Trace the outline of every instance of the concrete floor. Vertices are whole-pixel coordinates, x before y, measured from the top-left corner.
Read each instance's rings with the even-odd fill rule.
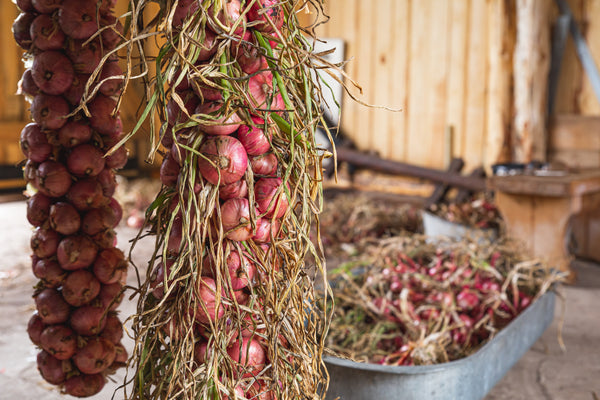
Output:
[[[578,277],[577,284],[560,289],[565,301],[558,301],[553,324],[525,355],[489,393],[485,400],[596,400],[600,398],[600,289],[600,266],[590,263],[576,262]],[[59,394],[53,387],[42,380],[35,367],[36,348],[30,343],[25,330],[27,322],[34,308],[31,297],[32,287],[36,282],[30,270],[29,243],[31,232],[25,217],[25,204],[21,202],[0,203],[0,218],[3,228],[0,232],[0,400],[54,400],[70,398]],[[144,266],[152,250],[152,238],[139,245],[133,256],[138,265]],[[109,383],[103,392],[91,399],[104,400],[111,399],[113,391],[122,382],[124,370],[115,377],[116,382]],[[119,228],[119,248],[128,249],[128,242],[136,233],[133,229]],[[121,315],[126,316],[133,312],[135,304],[125,301],[121,308]],[[559,345],[559,327],[561,323],[565,351]],[[120,400],[124,395],[119,393],[113,397]],[[126,347],[132,345],[130,340],[125,342]],[[133,283],[133,273],[129,281]]]

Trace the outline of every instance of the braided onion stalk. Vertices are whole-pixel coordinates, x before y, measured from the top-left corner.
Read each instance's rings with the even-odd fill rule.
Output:
[[[141,35],[157,35],[164,39],[153,64],[156,75],[147,81],[147,105],[143,116],[157,115],[160,125],[152,156],[162,155],[161,178],[163,185],[146,214],[146,226],[156,238],[156,250],[147,267],[146,280],[140,283],[138,310],[132,321],[136,341],[130,374],[133,386],[129,399],[323,399],[328,382],[322,359],[329,315],[322,306],[325,299],[316,294],[315,286],[327,287],[319,238],[310,234],[321,210],[322,152],[315,146],[315,128],[321,119],[321,89],[314,77],[319,58],[313,55],[309,32],[299,26],[296,14],[304,2],[265,0],[166,0]],[[139,2],[132,13],[139,16],[149,3]],[[316,10],[323,10],[320,1],[311,2]]]

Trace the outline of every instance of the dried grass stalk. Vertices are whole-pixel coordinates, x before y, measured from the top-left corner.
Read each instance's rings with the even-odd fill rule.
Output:
[[[321,286],[327,287],[318,229],[311,238],[311,226],[317,225],[321,204],[322,157],[315,145],[315,126],[321,119],[321,88],[311,75],[313,71],[325,72],[332,67],[313,53],[310,38],[311,27],[300,28],[294,12],[305,6],[313,7],[322,22],[322,1],[281,1],[285,16],[284,26],[268,36],[253,29],[254,40],[245,42],[262,52],[273,75],[273,96],[281,95],[284,108],[254,107],[248,98],[248,77],[232,57],[232,49],[240,40],[236,28],[248,29],[252,26],[226,25],[216,14],[226,6],[227,0],[204,0],[197,11],[174,29],[173,24],[176,9],[183,0],[158,1],[159,11],[145,23],[140,16],[148,16],[152,2],[136,1],[131,3],[131,26],[145,27],[133,33],[129,45],[151,37],[164,39],[155,60],[156,75],[147,81],[147,105],[141,114],[140,123],[123,142],[133,135],[147,117],[158,115],[160,137],[152,137],[153,150],[148,159],[165,151],[159,144],[171,141],[186,154],[176,184],[163,186],[146,213],[146,229],[156,237],[156,250],[139,283],[137,312],[132,318],[135,344],[128,378],[134,389],[125,396],[129,399],[213,399],[238,397],[237,388],[243,388],[246,398],[309,399],[323,398],[328,383],[322,357],[330,314],[320,306],[329,293],[317,294],[314,289],[316,279],[323,279]],[[205,156],[198,150],[206,135],[200,126],[216,125],[216,118],[235,114],[247,123],[252,115],[263,115],[268,129],[274,131],[270,150],[278,157],[279,175],[288,186],[283,191],[291,206],[282,219],[280,228],[267,248],[251,240],[239,242],[226,239],[227,233],[221,223],[218,187],[203,180],[196,168],[198,159]],[[189,113],[180,92],[175,90],[185,77],[193,85],[207,85],[223,94],[223,104],[217,115]],[[251,280],[243,296],[233,288],[225,259],[233,249],[245,254],[257,266],[259,279]],[[268,363],[255,371],[242,366],[228,355],[235,343],[247,334],[262,343],[266,350]],[[216,33],[219,46],[210,60],[201,64],[196,62],[209,28]],[[212,273],[216,284],[214,304],[205,302],[200,293],[206,290],[207,259],[218,267]],[[167,103],[178,105],[184,117],[175,123],[168,120]],[[182,233],[181,245],[174,251],[169,246],[169,237],[179,228]],[[250,203],[254,204],[253,175],[249,168],[245,175]],[[209,347],[205,362],[199,362],[197,351],[202,342]],[[212,311],[218,313],[218,318],[198,323],[198,317]],[[253,229],[259,216],[252,210],[248,224]],[[255,0],[243,2],[242,12],[246,14]],[[146,55],[141,61],[144,66],[150,60]],[[277,46],[276,51],[271,48],[269,40]],[[161,279],[159,272],[162,264],[164,273]]]

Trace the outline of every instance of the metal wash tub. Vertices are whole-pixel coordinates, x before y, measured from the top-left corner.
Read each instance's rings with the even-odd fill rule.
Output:
[[[326,357],[325,361],[331,378],[326,400],[393,400],[473,400],[482,399],[490,390],[537,340],[551,323],[554,316],[555,296],[554,292],[548,292],[533,303],[491,340],[475,353],[463,359],[442,364],[427,366],[383,366],[375,364],[360,363],[333,357]]]

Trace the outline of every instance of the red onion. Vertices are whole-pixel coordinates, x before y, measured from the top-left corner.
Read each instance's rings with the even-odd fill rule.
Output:
[[[62,294],[66,302],[75,307],[79,307],[89,303],[99,295],[101,287],[101,283],[91,272],[86,269],[80,269],[69,273],[63,285]]]
[[[205,29],[205,36],[204,40],[200,44],[200,52],[197,59],[197,62],[200,62],[208,60],[217,52],[218,48],[218,42],[215,33],[209,29]]]
[[[62,3],[62,0],[32,0],[32,4],[35,10],[43,14],[52,14],[55,10],[59,8]]]
[[[256,232],[252,238],[255,242],[260,243],[266,243],[271,242],[272,238],[277,237],[280,229],[281,223],[278,219],[273,219],[261,218],[257,224],[256,228]]]
[[[99,253],[93,265],[93,270],[94,274],[101,283],[106,284],[111,284],[120,282],[127,269],[127,264],[123,252],[117,248],[111,247],[103,250]]]
[[[257,400],[276,400],[276,396],[274,391],[269,389],[267,385],[264,380],[258,380],[252,384],[248,391],[247,396]],[[281,382],[280,385],[281,388]]]
[[[248,189],[246,181],[243,179],[219,187],[219,195],[220,199],[225,200],[238,197],[246,197],[248,193]]]
[[[122,292],[123,287],[121,283],[116,283],[109,285],[102,285],[98,298],[103,308],[112,311],[116,310],[118,306],[121,302],[124,296]]]
[[[116,219],[114,224],[113,227],[117,226],[121,220],[123,215],[123,211],[120,205],[116,199],[112,198],[111,198],[108,205],[113,211],[115,215],[115,219]]]
[[[247,198],[234,198],[228,200],[221,205],[221,220],[223,228],[226,233],[227,238],[236,241],[244,241],[249,239],[253,236],[252,227],[250,220],[249,204]]]
[[[240,364],[244,371],[248,368],[250,373],[257,373],[261,371],[266,361],[266,354],[265,350],[257,340],[243,337],[241,342],[237,340],[233,342],[227,351],[232,360]]]
[[[89,338],[84,346],[77,351],[73,358],[73,362],[82,373],[87,374],[94,374],[99,373],[107,369],[113,362],[116,356],[116,350],[114,344],[102,337],[98,337],[94,338]]]
[[[171,230],[168,237],[167,242],[167,255],[174,255],[179,254],[181,249],[183,229],[182,225],[183,223],[182,218],[178,216],[174,219]]]
[[[36,17],[32,23],[30,29],[30,34],[32,41],[32,45],[36,48],[42,51],[53,50],[60,50],[63,46],[65,39],[65,35],[56,22],[50,15],[43,14]]]
[[[200,100],[194,93],[193,91],[189,90],[181,93],[180,94],[181,99],[185,108],[185,111],[181,109],[178,103],[172,98],[168,101],[166,108],[167,108],[167,121],[169,125],[173,126],[184,122],[188,119],[188,115],[186,115],[186,112],[191,116],[198,105]]]
[[[260,49],[253,38],[250,31],[246,31],[247,35],[244,35],[243,41],[241,41],[232,47],[233,55],[244,73],[251,75],[257,72],[263,65],[264,56],[263,57]]]
[[[21,79],[18,84],[18,89],[17,94],[23,94],[31,96],[34,96],[40,92],[40,90],[35,83],[35,81],[33,80],[31,68],[27,68],[24,72]]]
[[[39,227],[46,221],[49,215],[51,201],[49,197],[39,192],[38,192],[27,200],[27,218],[30,223],[34,226]]]
[[[83,40],[71,40],[66,47],[66,51],[67,55],[71,60],[77,73],[84,74],[89,74],[93,73],[100,63],[102,56],[102,48],[97,39],[88,43]]]
[[[113,209],[108,206],[92,209],[84,215],[81,225],[82,232],[91,236],[95,235],[107,229],[112,228],[115,226],[117,218]]]
[[[115,344],[116,354],[115,360],[113,363],[109,368],[112,370],[126,366],[128,361],[128,356],[127,351],[121,342]]]
[[[44,258],[52,256],[56,253],[59,240],[60,240],[60,235],[56,231],[49,229],[41,228],[37,228],[32,236],[30,241],[31,247],[35,255],[40,258]]]
[[[211,354],[211,352],[209,348],[208,347],[208,342],[204,340],[203,340],[196,343],[194,349],[194,359],[197,363],[201,365],[206,363]]]
[[[64,202],[57,202],[50,207],[49,218],[50,227],[59,233],[66,235],[71,235],[79,230],[81,222],[80,216],[78,212],[71,204]]]
[[[152,277],[151,283],[152,293],[155,298],[160,299],[164,296],[164,289],[165,291],[164,282],[165,274],[169,276],[171,268],[175,261],[172,260],[167,260],[166,263],[161,261],[156,267],[156,274]]]
[[[80,102],[84,93],[86,84],[90,76],[91,75],[85,74],[76,74],[74,78],[73,82],[71,86],[63,95],[71,105],[79,105]]]
[[[75,74],[71,61],[61,52],[57,51],[46,51],[37,55],[34,59],[32,66],[32,76],[35,83],[44,93],[52,95],[59,95],[67,91],[72,84]]]
[[[84,305],[84,306],[74,309],[70,318],[70,325],[75,331],[81,335],[87,336],[91,336],[99,334],[104,329],[106,322],[105,308],[91,305]]]
[[[76,208],[81,211],[85,211],[94,208],[98,208],[109,203],[109,199],[103,195],[102,187],[96,179],[90,178],[83,179],[73,184],[67,194],[67,198],[72,204]]]
[[[256,272],[256,268],[252,262],[243,254],[241,256],[237,250],[233,250],[227,255],[226,261],[231,282],[232,289],[235,291],[245,288],[249,282],[253,281]]]
[[[71,186],[72,178],[65,166],[55,161],[49,160],[39,165],[36,172],[36,181],[38,190],[49,197],[60,197],[66,194],[69,190]]]
[[[87,143],[85,144],[81,144],[73,148],[67,158],[67,167],[72,174],[79,177],[92,176],[92,177],[97,175],[104,169],[105,161],[103,154],[97,147]]]
[[[27,51],[30,49],[32,43],[32,39],[30,31],[31,26],[33,22],[36,18],[35,14],[28,12],[20,13],[13,23],[12,28],[13,36],[17,44],[23,49]]]
[[[98,28],[97,13],[97,2],[94,0],[64,0],[58,14],[58,20],[63,31],[69,36],[74,39],[87,39],[97,32]]]
[[[199,293],[199,297],[196,311],[194,316],[197,321],[204,324],[207,324],[211,321],[215,322],[216,318],[221,318],[225,312],[225,306],[221,303],[217,308],[216,299],[216,284],[213,278],[203,277],[200,283]]]
[[[198,158],[198,165],[201,175],[209,182],[215,185],[219,184],[224,185],[237,181],[242,177],[247,168],[247,155],[242,144],[235,138],[228,136],[218,136],[216,137],[209,137],[201,144],[200,151],[203,156]],[[212,163],[216,164],[213,167]]]
[[[223,109],[223,102],[212,101],[210,102],[205,102],[197,106],[194,113],[207,116],[211,116],[207,119],[208,122],[198,123],[202,131],[210,135],[229,135],[236,131],[240,126],[241,118],[235,113],[227,115],[222,114],[227,111]]]
[[[46,161],[52,153],[53,147],[48,141],[47,135],[37,123],[30,123],[25,126],[21,132],[20,143],[21,150],[26,157],[32,161],[40,163]]]
[[[100,184],[102,188],[103,195],[106,197],[112,197],[115,192],[117,184],[115,172],[111,168],[107,168],[105,167],[96,178]]]
[[[90,266],[96,257],[97,253],[97,246],[86,236],[68,236],[59,243],[57,251],[57,257],[60,264],[65,270],[76,270]]]
[[[99,374],[82,374],[71,377],[64,382],[64,392],[72,396],[79,397],[90,397],[100,392],[104,387],[106,380],[102,374],[98,373]]]
[[[181,0],[178,2],[173,16],[172,25],[175,28],[181,28],[185,21],[189,19],[199,8],[199,2],[195,0]]]
[[[50,288],[57,288],[62,285],[68,274],[68,272],[61,268],[59,264],[52,258],[42,258],[44,259],[39,259],[32,264],[34,274],[37,278],[41,279],[45,287]]]
[[[31,105],[31,113],[34,121],[41,125],[42,129],[51,129],[55,130],[59,129],[65,125],[67,121],[67,116],[70,111],[69,105],[62,96],[54,96],[41,93],[35,96]]]
[[[108,340],[116,346],[119,344],[123,336],[123,326],[116,314],[108,314],[106,325],[101,334],[101,338],[102,337]]]
[[[21,12],[30,12],[35,11],[31,0],[16,0],[16,4]]]
[[[164,278],[165,274],[164,269],[164,265],[161,261],[157,266],[155,276],[152,277],[150,284],[152,294],[155,298],[161,300],[164,295]]]
[[[273,89],[273,74],[269,71],[263,71],[249,78],[248,82],[250,98],[255,108],[267,108],[267,100],[272,98],[274,96]]]
[[[62,383],[65,381],[68,371],[65,370],[64,365],[65,361],[61,361],[54,357],[46,351],[43,350],[37,354],[37,366],[40,373],[45,380],[50,383],[57,385]]]
[[[275,28],[279,30],[282,28],[285,16],[280,0],[258,0],[252,4],[251,8],[248,13],[248,21],[256,23],[253,27],[256,29],[265,33],[271,33],[275,32]]]
[[[267,135],[263,129],[265,122],[262,118],[256,117],[252,117],[253,126],[245,125],[241,126],[238,131],[238,139],[244,147],[248,155],[255,156],[261,155],[267,152],[271,146],[270,142],[271,136],[270,131]]]
[[[221,102],[223,101],[223,94],[221,90],[215,88],[204,83],[198,82],[194,82],[192,86],[194,91],[201,100],[201,102],[210,102],[214,101]]]
[[[124,28],[120,21],[112,14],[102,16],[101,21],[101,25],[104,27],[108,27],[101,32],[102,43],[105,49],[113,49],[117,47],[123,40]]]
[[[262,155],[250,158],[250,162],[252,170],[255,175],[270,176],[275,176],[277,173],[278,161],[276,156],[272,153],[267,153]]]
[[[122,130],[120,121],[118,121],[117,115],[113,115],[116,105],[116,101],[99,93],[89,104],[89,110],[91,114],[90,120],[90,126],[101,134],[104,135],[109,135],[118,133]]]
[[[166,186],[173,187],[176,185],[181,167],[173,157],[169,154],[163,160],[160,169],[160,179],[162,183]]]
[[[39,346],[40,342],[40,337],[42,332],[47,325],[43,323],[41,318],[36,311],[30,318],[28,322],[27,329],[28,335],[32,343]]]
[[[233,33],[236,35],[242,35],[245,29],[246,23],[246,15],[241,15],[242,11],[242,6],[240,0],[225,0],[223,3],[224,9],[219,10],[216,15],[217,17],[225,27],[230,28],[237,23],[235,31]],[[209,15],[215,15],[215,11],[213,10],[213,6],[211,6],[208,11]]]
[[[112,9],[116,6],[117,2],[117,0],[100,0],[99,3],[99,9],[101,13],[101,14],[105,15],[113,12]]]
[[[124,83],[122,78],[117,77],[123,75],[123,71],[117,62],[113,61],[105,64],[100,75],[100,81],[107,80],[103,83],[102,83],[99,89],[101,93],[107,96],[113,96],[118,95],[122,92]]]
[[[476,292],[472,290],[465,288],[456,296],[457,305],[462,309],[466,310],[470,310],[474,308],[479,305],[479,298]]]
[[[289,204],[287,196],[283,191],[281,178],[273,177],[275,178],[261,178],[256,182],[254,190],[258,211],[262,214],[264,213],[266,217],[271,217],[280,218],[284,216],[288,208]]]
[[[44,323],[49,325],[63,323],[68,320],[70,312],[70,307],[64,300],[61,294],[58,290],[50,288],[44,289],[34,297],[38,314]]]
[[[179,165],[183,165],[189,154],[191,152],[183,147],[185,146],[192,146],[195,139],[195,134],[192,130],[188,129],[184,129],[177,132],[176,138],[176,142],[172,143],[169,154]]]
[[[37,171],[39,167],[39,163],[34,162],[31,160],[27,160],[25,165],[23,169],[23,174],[24,178],[27,182],[32,184],[35,188],[39,190],[39,184],[37,175]]]
[[[58,325],[52,325],[45,328],[40,335],[40,347],[47,352],[59,360],[68,360],[74,355],[77,349],[77,338],[72,329],[64,325],[60,324]]]
[[[107,229],[93,236],[92,238],[95,244],[101,249],[106,248],[115,247],[117,243],[116,232],[112,229]]]

